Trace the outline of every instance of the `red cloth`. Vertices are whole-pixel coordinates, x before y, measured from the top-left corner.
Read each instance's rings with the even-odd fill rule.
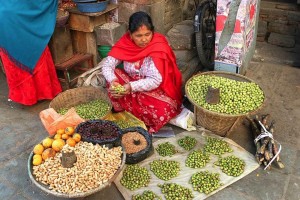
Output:
[[[167,123],[174,117],[179,114],[181,110],[178,106],[177,102],[169,97],[166,93],[159,88],[148,92],[135,92],[127,95],[122,98],[118,99],[113,98],[109,93],[110,98],[113,106],[116,111],[121,111],[125,110],[131,113],[144,122],[148,128],[150,133],[156,132],[163,126]],[[120,84],[124,84],[136,80],[128,75],[125,71],[121,69],[116,69],[115,74],[119,80]]]
[[[47,46],[37,63],[32,75],[31,74],[17,67],[14,62],[9,59],[9,56],[2,51],[0,51],[0,55],[4,67],[8,85],[9,91],[8,98],[15,102],[25,105],[31,105],[36,104],[38,100],[49,99],[53,99],[56,95],[62,91],[62,89],[59,80],[58,80],[55,68],[50,51]]]
[[[182,78],[181,73],[176,63],[176,59],[174,54],[166,39],[162,34],[158,33],[154,33],[151,41],[146,47],[142,48],[137,46],[131,39],[129,33],[125,33],[121,38],[112,48],[108,55],[116,58],[123,61],[136,62],[148,56],[152,58],[158,70],[162,76],[162,82],[159,88],[163,90],[166,94],[176,101],[179,107],[181,106],[182,100],[181,88],[182,84]]]

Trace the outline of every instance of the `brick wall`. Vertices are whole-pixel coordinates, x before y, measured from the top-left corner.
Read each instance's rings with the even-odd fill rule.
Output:
[[[298,4],[276,2],[262,1],[261,6],[259,18],[258,30],[257,37],[257,41],[265,41],[272,44],[280,46],[287,47],[291,48],[300,43],[300,10]]]
[[[182,21],[182,12],[183,0],[119,0],[118,18],[119,22],[128,22],[129,16],[133,13],[137,11],[144,11],[148,13],[152,18],[156,31],[160,32],[164,34],[171,29],[173,25],[177,23]]]

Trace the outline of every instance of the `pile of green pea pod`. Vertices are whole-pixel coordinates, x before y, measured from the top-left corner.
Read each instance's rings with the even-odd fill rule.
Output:
[[[198,75],[193,78],[188,82],[186,87],[188,95],[193,101],[197,105],[208,110],[220,113],[229,114],[245,114],[251,111],[255,110],[261,106],[264,100],[264,94],[260,87],[256,83],[252,82],[248,82],[238,81],[231,79],[218,76],[210,75]],[[220,89],[220,99],[219,103],[215,104],[210,104],[206,102],[206,96],[209,86]]]
[[[75,106],[76,113],[83,119],[100,119],[106,115],[110,110],[111,108],[108,102],[104,100],[100,99],[99,99],[88,102],[80,104]],[[58,111],[59,114],[63,115],[67,112],[69,108],[60,108]]]
[[[132,196],[132,200],[161,200],[163,199],[152,191],[150,190],[146,190],[141,194],[137,194]]]
[[[157,148],[156,147],[156,151],[157,151],[159,155],[164,157],[167,156],[171,156],[175,154],[177,152],[174,145],[169,142],[167,142],[159,144]]]
[[[212,173],[207,170],[205,171],[201,171],[196,173],[192,175],[189,182],[192,184],[194,190],[199,192],[202,193],[208,194],[217,189],[223,184],[221,183],[220,182],[220,174],[218,173]]]
[[[159,160],[155,160],[150,163],[150,169],[159,179],[167,181],[179,175],[180,167],[180,163],[176,161],[172,160],[168,160],[158,159]]]
[[[193,191],[188,188],[187,188],[175,183],[163,183],[165,184],[161,184],[157,185],[161,188],[162,193],[163,193],[166,200],[174,200],[178,199],[183,200],[191,200],[195,197],[194,196],[192,192]]]
[[[150,175],[147,169],[136,164],[132,164],[134,165],[128,165],[124,171],[121,179],[120,182],[122,185],[130,190],[134,190],[139,188],[148,186],[148,185],[150,181]]]

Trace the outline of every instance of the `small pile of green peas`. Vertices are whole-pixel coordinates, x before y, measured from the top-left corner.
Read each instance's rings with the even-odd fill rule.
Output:
[[[189,136],[185,136],[185,137],[179,139],[178,141],[178,145],[182,147],[183,148],[188,151],[192,149],[193,149],[197,142],[195,138]]]
[[[196,173],[192,175],[189,181],[189,183],[191,183],[193,187],[194,191],[199,191],[197,192],[208,194],[217,189],[222,185],[220,182],[220,174],[218,173],[210,173],[210,172],[206,170],[207,171],[201,171]]]
[[[159,184],[157,185],[161,188],[161,192],[163,193],[166,200],[191,200],[195,197],[194,196],[191,189],[187,188],[175,183],[165,183],[163,184]]]
[[[233,150],[232,150],[227,142],[217,138],[211,137],[206,137],[206,143],[204,147],[204,151],[207,152],[211,153],[215,155],[219,155],[223,154],[227,152],[233,152]]]
[[[185,162],[185,164],[187,167],[194,168],[201,168],[205,167],[207,163],[208,163],[210,159],[210,155],[204,152],[200,149],[196,150],[195,150],[189,153]]]
[[[89,102],[80,104],[75,106],[76,113],[82,118],[85,119],[100,119],[106,115],[110,110],[111,109],[109,103],[106,101],[101,99],[97,99]],[[58,111],[58,113],[62,115],[66,114],[69,108],[60,108]]]
[[[157,148],[156,147],[156,151],[157,151],[159,155],[164,157],[167,156],[171,156],[175,154],[176,152],[175,146],[169,142],[167,142],[159,144]]]
[[[135,122],[131,120],[114,120],[116,121],[112,121],[117,124],[117,126],[121,128],[122,129],[133,127],[135,127],[137,125],[136,122]]]
[[[152,191],[150,190],[146,190],[141,194],[137,194],[132,196],[132,200],[161,200],[163,199]]]
[[[137,164],[133,164],[131,165],[127,165],[126,169],[124,170],[123,175],[120,181],[120,182],[122,185],[130,190],[134,190],[139,188],[148,186],[148,185],[150,181],[150,175],[148,171],[145,167],[142,167]]]
[[[245,114],[256,109],[261,106],[264,100],[264,94],[260,87],[256,83],[252,82],[248,82],[238,81],[231,79],[218,76],[210,75],[200,75],[196,76],[187,83],[187,92],[190,97],[194,102],[197,105],[208,110],[220,113],[229,114]],[[219,103],[215,104],[210,104],[206,102],[206,96],[209,86],[220,89],[220,99]]]
[[[150,163],[150,169],[159,179],[164,180],[166,181],[178,176],[179,175],[180,167],[180,163],[176,161],[159,159],[157,160],[155,160]]]
[[[230,176],[232,176],[236,177],[240,175],[244,172],[245,166],[245,161],[233,155],[229,155],[231,156],[223,157],[225,158],[219,157],[219,159],[214,164],[220,167],[221,171]]]
[[[113,84],[112,88],[113,90],[119,93],[125,92],[127,90],[123,87],[125,86],[123,86],[119,84],[115,86]]]

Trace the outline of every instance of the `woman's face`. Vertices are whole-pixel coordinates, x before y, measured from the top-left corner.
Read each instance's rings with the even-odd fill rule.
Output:
[[[153,36],[153,32],[150,30],[144,25],[142,25],[142,26],[138,28],[138,30],[132,33],[131,34],[131,38],[137,46],[141,47],[142,48],[147,46],[151,40]]]

